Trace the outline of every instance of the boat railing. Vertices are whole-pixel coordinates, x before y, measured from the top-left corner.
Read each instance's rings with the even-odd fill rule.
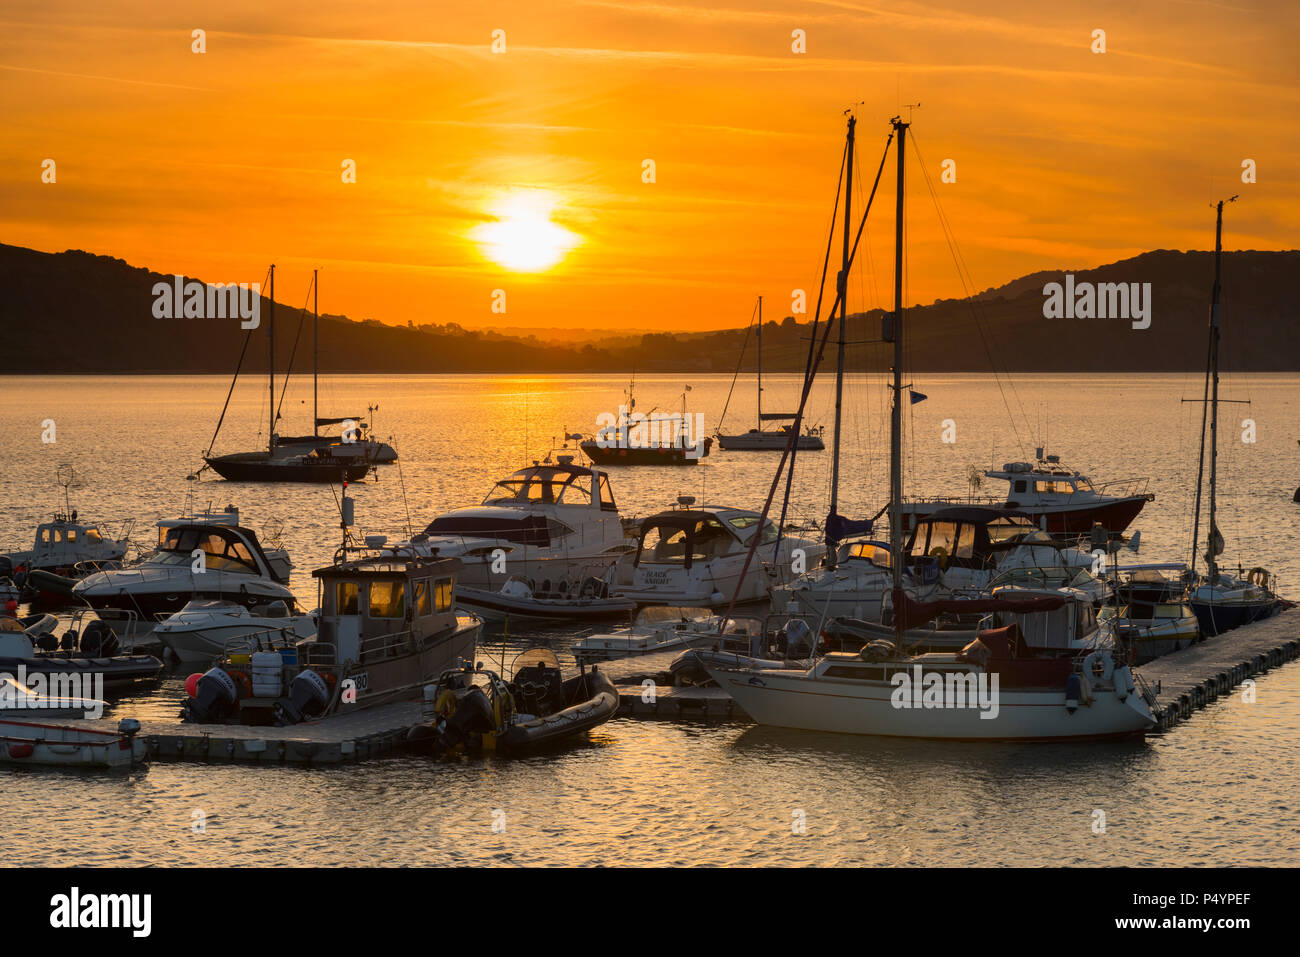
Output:
[[[1115,480],[1092,486],[1092,491],[1099,495],[1122,498],[1147,495],[1150,481],[1149,477],[1139,477]]]
[[[294,647],[298,636],[287,626],[267,628],[257,631],[230,637],[223,642],[222,658],[240,654],[250,654],[263,651],[276,651]]]
[[[410,629],[395,632],[373,635],[362,639],[359,646],[359,658],[361,663],[371,663],[401,656],[410,653],[415,646],[415,635]]]

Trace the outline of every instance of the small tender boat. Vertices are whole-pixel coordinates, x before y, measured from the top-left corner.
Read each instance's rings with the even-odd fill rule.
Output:
[[[317,632],[316,618],[310,614],[293,614],[285,601],[275,601],[263,606],[251,608],[229,601],[201,599],[189,602],[179,611],[159,623],[152,633],[178,661],[187,664],[208,664],[224,653],[232,640],[257,635],[265,637],[268,648],[291,647],[299,640],[310,637]]]
[[[162,662],[149,655],[120,655],[117,636],[103,622],[95,621],[79,637],[72,633],[76,647],[60,649],[60,642],[51,629],[40,630],[47,619],[53,624],[52,616],[43,616],[43,621],[24,628],[22,622],[11,618],[0,618],[0,674],[20,674],[20,682],[33,675],[56,676],[62,681],[73,679],[102,682],[102,687],[127,685],[156,678],[163,668]]]
[[[0,721],[0,761],[17,764],[120,768],[133,766],[147,757],[147,743],[137,737],[141,725],[134,719],[122,719],[115,731],[5,719]]]
[[[509,580],[497,591],[459,586],[456,593],[457,604],[473,611],[485,621],[495,622],[524,619],[562,621],[591,621],[630,616],[636,609],[636,603],[630,599],[608,596],[605,582],[594,578],[578,583],[560,582],[552,592],[534,592],[533,582],[517,577]]]
[[[580,665],[646,655],[661,651],[700,646],[706,647],[724,638],[743,638],[747,651],[749,636],[763,634],[763,623],[758,619],[750,617],[728,619],[724,627],[723,616],[710,614],[708,609],[687,607],[650,606],[641,610],[631,627],[612,632],[587,635],[573,644],[570,650]]]
[[[492,751],[514,755],[539,750],[599,726],[614,716],[620,704],[616,687],[594,667],[566,680],[553,653],[546,649],[532,649],[516,658],[514,678],[509,684],[492,671],[468,668],[445,671],[436,684],[425,688],[427,721],[411,728],[405,741],[412,751],[438,756],[470,751]]]

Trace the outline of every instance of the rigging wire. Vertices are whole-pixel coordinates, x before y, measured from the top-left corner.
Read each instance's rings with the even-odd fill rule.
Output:
[[[722,429],[735,385],[742,367],[745,354],[757,311],[758,305],[756,301],[751,314],[751,318],[747,328],[735,371],[722,412],[718,421],[717,430],[720,435]]]

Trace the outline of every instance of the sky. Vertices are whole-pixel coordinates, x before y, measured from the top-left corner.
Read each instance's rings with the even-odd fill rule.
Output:
[[[850,108],[858,118],[854,228],[895,114],[910,115],[905,303],[914,305],[985,289],[1040,269],[1090,268],[1153,249],[1213,248],[1213,200],[1240,192],[1225,224],[1225,248],[1271,250],[1296,247],[1300,5],[1289,2],[943,3],[601,0],[342,3],[6,2],[0,2],[0,242],[50,251],[81,249],[213,282],[257,281],[277,263],[277,301],[303,305],[313,268],[321,269],[320,310],[391,323],[454,323],[477,328],[702,329],[744,326],[761,294],[767,319],[790,314],[796,288],[815,300]],[[892,152],[849,289],[851,310],[892,304],[894,159]],[[1242,161],[1254,160],[1256,183],[1242,183]]]

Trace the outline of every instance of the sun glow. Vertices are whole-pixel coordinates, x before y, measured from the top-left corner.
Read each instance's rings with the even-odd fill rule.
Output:
[[[485,255],[500,265],[512,270],[524,272],[543,271],[557,264],[567,253],[582,241],[578,235],[553,221],[552,216],[559,201],[552,192],[539,189],[511,190],[492,207],[495,221],[480,225],[473,230],[472,236],[481,246]]]

